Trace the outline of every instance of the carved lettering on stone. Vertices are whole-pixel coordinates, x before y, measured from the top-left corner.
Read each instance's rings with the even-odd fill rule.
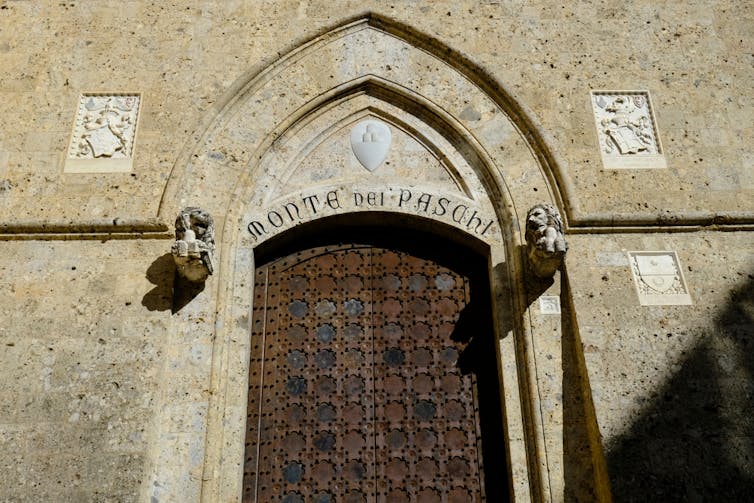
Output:
[[[648,91],[592,91],[591,98],[602,158],[604,167],[608,169],[633,168],[666,168]]]
[[[678,258],[674,251],[635,251],[628,253],[633,277],[641,305],[687,305],[692,303],[682,272]]]
[[[391,139],[391,133],[389,127],[382,122],[371,120],[359,122],[353,129],[350,136],[351,146],[355,156],[364,167],[370,171],[373,171],[382,164],[386,158],[390,147]]]
[[[135,94],[83,94],[80,100],[66,162],[65,172],[130,171],[140,102],[140,96]]]
[[[478,205],[472,200],[445,193],[424,191],[420,188],[408,186],[383,186],[376,187],[336,186],[321,189],[316,192],[306,191],[290,195],[286,198],[255,211],[247,225],[247,229],[256,245],[278,233],[300,224],[320,217],[353,212],[370,211],[384,211],[405,213],[443,222],[461,229],[484,240],[499,240],[499,230],[495,224],[494,213]]]
[[[537,205],[530,209],[527,215],[526,231],[525,235],[528,261],[531,269],[537,277],[550,279],[559,268],[567,249],[567,244],[564,237],[562,220],[557,209],[551,204],[544,203]]]
[[[171,249],[179,274],[192,282],[201,282],[214,272],[214,253],[215,249],[214,236],[214,225],[212,217],[204,210],[194,207],[188,207],[179,213],[175,223],[176,231],[176,240],[173,244]]]

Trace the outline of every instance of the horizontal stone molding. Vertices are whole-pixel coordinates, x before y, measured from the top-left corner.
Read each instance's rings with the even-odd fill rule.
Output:
[[[719,230],[723,231],[754,230],[754,212],[728,212],[724,213],[706,212],[689,212],[682,215],[671,214],[653,215],[599,214],[572,216],[565,225],[566,233],[573,234],[639,232],[647,233],[656,232],[692,232],[698,230]]]
[[[43,221],[24,221],[5,223],[0,223],[0,240],[29,240],[122,239],[173,239],[174,235],[169,230],[169,226],[158,219],[138,220],[115,218],[109,219],[67,222]]]
[[[702,230],[725,231],[754,231],[754,214],[746,212],[734,213],[717,213],[696,212],[683,216],[672,215],[651,217],[628,215],[612,215],[586,216],[571,220],[565,227],[565,234],[653,233],[694,232]],[[0,241],[6,240],[125,239],[175,239],[167,224],[158,219],[144,220],[132,220],[116,218],[93,221],[58,222],[52,221],[24,221],[0,223]]]

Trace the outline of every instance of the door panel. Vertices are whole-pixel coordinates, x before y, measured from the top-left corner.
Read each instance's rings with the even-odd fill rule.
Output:
[[[478,414],[473,373],[463,374],[456,364],[461,347],[451,339],[460,313],[470,300],[468,279],[433,262],[391,250],[365,246],[338,246],[305,250],[258,269],[255,284],[243,502],[325,503],[336,502],[423,503],[460,503],[485,501]]]

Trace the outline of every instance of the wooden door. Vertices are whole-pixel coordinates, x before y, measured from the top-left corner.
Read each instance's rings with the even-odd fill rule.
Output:
[[[462,373],[457,364],[460,346],[451,339],[459,314],[469,301],[469,279],[433,262],[388,249],[354,245],[315,248],[299,252],[258,269],[255,281],[243,501],[259,503],[436,503],[468,503],[485,501],[478,411],[473,373]]]

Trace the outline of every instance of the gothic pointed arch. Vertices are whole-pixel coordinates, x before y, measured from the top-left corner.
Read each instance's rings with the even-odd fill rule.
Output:
[[[255,248],[267,239],[314,224],[322,217],[389,214],[435,228],[460,240],[470,236],[487,246],[496,334],[500,341],[500,370],[512,496],[517,501],[540,500],[549,490],[541,398],[533,354],[532,323],[528,318],[521,249],[527,209],[543,201],[563,208],[562,180],[540,134],[522,105],[517,103],[485,71],[436,40],[384,17],[366,14],[298,43],[283,56],[273,57],[240,78],[217,107],[217,112],[198,127],[189,147],[175,165],[160,204],[160,216],[167,220],[183,206],[200,206],[214,216],[219,260],[216,274],[208,285],[206,313],[216,313],[208,406],[202,489],[203,501],[231,501],[240,493],[249,352],[250,290],[254,284]],[[384,164],[370,172],[354,157],[348,138],[354,127],[364,120],[380,121],[392,131],[393,140]],[[191,330],[191,314],[182,314],[172,330]],[[169,447],[155,455],[154,465],[171,452]]]
[[[425,117],[430,109],[445,123],[438,130],[451,125],[452,135],[466,139],[471,146],[468,151],[485,159],[479,172],[490,181],[486,189],[494,198],[498,192],[508,217],[521,221],[532,201],[548,200],[561,208],[567,226],[569,183],[547,147],[533,116],[481,67],[437,40],[391,19],[372,13],[367,13],[323,32],[313,38],[296,42],[284,56],[271,58],[267,65],[249,70],[239,79],[195,132],[191,143],[173,169],[160,204],[159,216],[170,217],[182,202],[206,193],[207,186],[219,186],[212,178],[223,179],[222,190],[227,198],[213,197],[224,215],[230,198],[228,188],[243,190],[244,176],[253,177],[258,158],[273,146],[286,130],[301,119],[354,91],[365,91],[374,95],[393,95],[387,99]],[[200,191],[196,186],[199,181],[203,186]]]

